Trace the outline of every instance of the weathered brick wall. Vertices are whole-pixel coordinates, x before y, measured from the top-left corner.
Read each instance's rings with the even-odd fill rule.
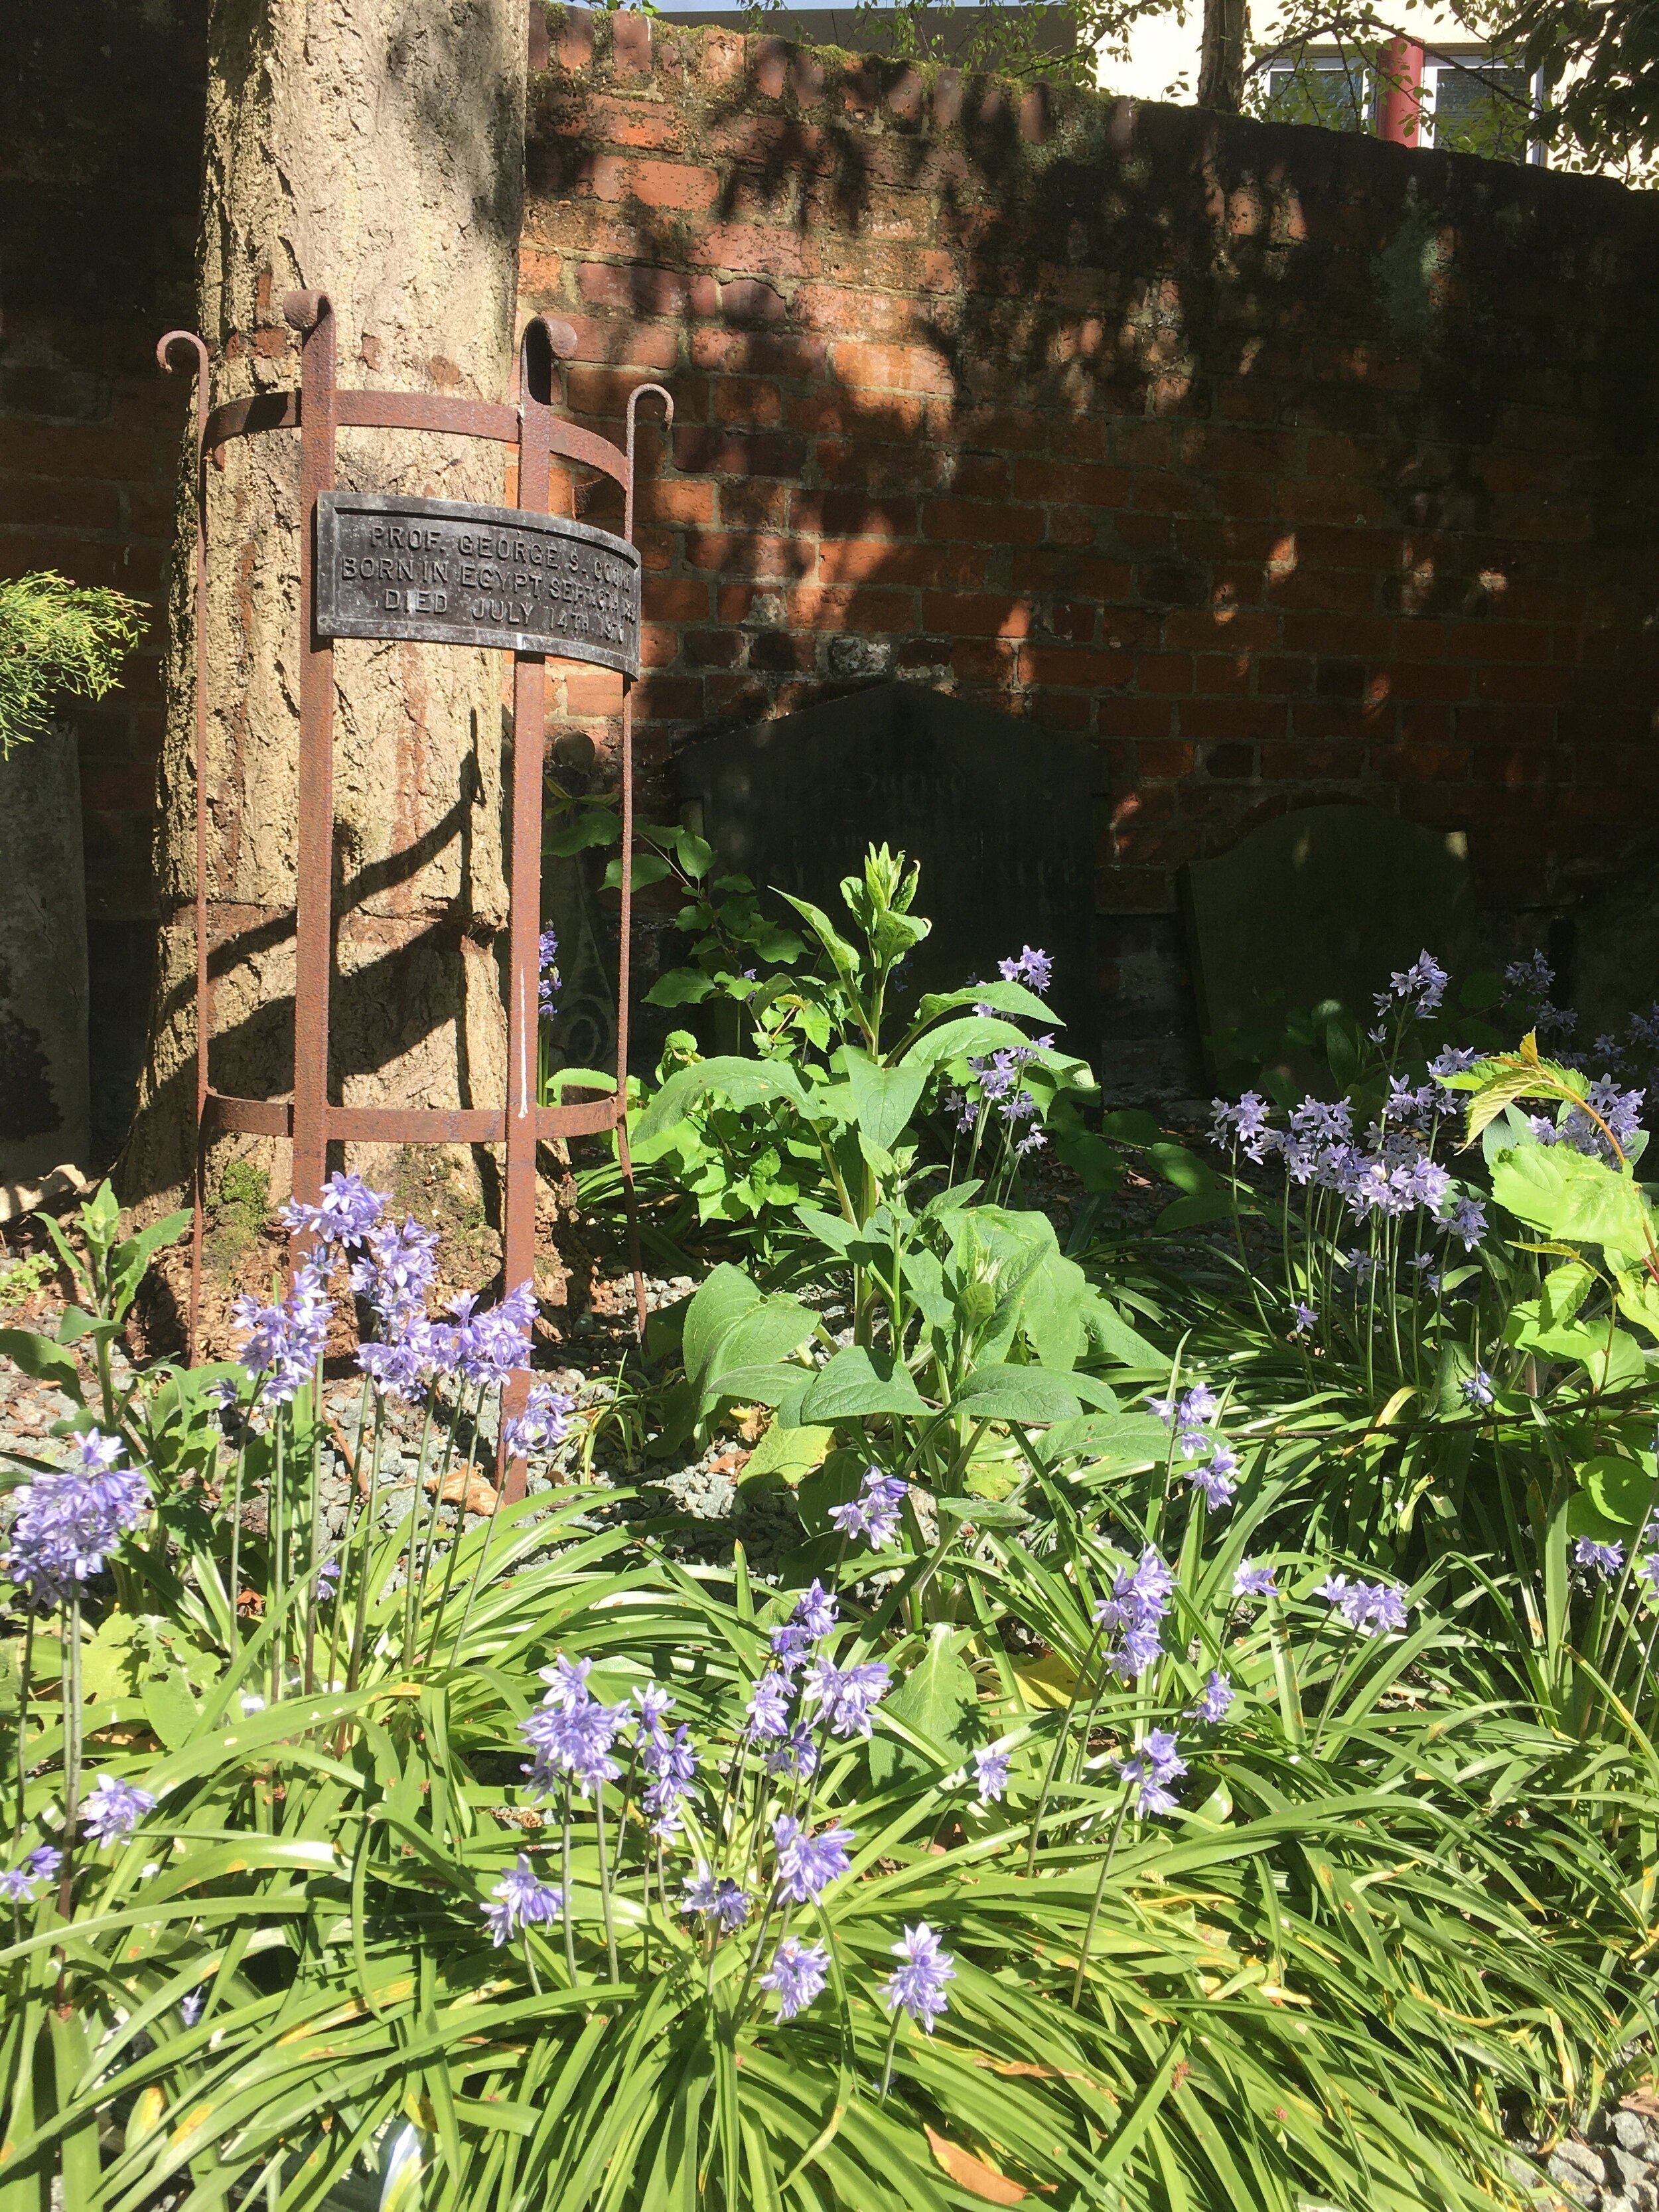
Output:
[[[157,605],[157,616],[118,689],[101,703],[74,702],[67,710],[79,733],[90,935],[94,1139],[106,1158],[124,1133],[143,1037],[155,913],[150,853],[161,718],[165,584],[180,438],[191,405],[188,383],[157,373],[155,340],[167,325],[192,322],[204,97],[201,0],[82,0],[51,10],[25,0],[0,0],[0,574],[53,568],[82,584],[109,583]]]
[[[1285,806],[1352,797],[1468,830],[1495,932],[1531,943],[1586,880],[1651,836],[1658,507],[1652,449],[1659,331],[1659,201],[1604,184],[1079,95],[1043,95],[620,18],[553,12],[549,64],[534,80],[523,302],[575,320],[584,344],[569,392],[586,419],[614,428],[622,394],[643,372],[673,390],[679,424],[665,464],[647,429],[641,533],[650,571],[643,750],[658,768],[684,737],[895,674],[973,696],[1046,726],[1090,731],[1105,750],[1111,796],[1101,846],[1110,1076],[1123,1088],[1182,1089],[1194,1078],[1174,886],[1178,866]],[[157,330],[190,317],[201,137],[201,0],[94,0],[51,14],[0,1],[0,562],[160,592],[187,391],[152,368]],[[144,1016],[161,627],[116,696],[80,710],[94,936],[95,1091],[116,1122]],[[566,755],[613,735],[614,686],[576,674],[554,696]]]
[[[1495,935],[1533,940],[1585,878],[1628,853],[1659,785],[1653,728],[1659,535],[1654,441],[1659,201],[1607,184],[1085,95],[1030,94],[732,37],[553,9],[550,67],[535,81],[522,301],[573,319],[583,340],[571,404],[603,425],[641,373],[675,393],[674,453],[641,501],[650,672],[638,698],[647,759],[696,732],[779,712],[883,673],[911,677],[1101,740],[1112,793],[1101,850],[1110,1073],[1121,1088],[1193,1082],[1175,872],[1273,812],[1322,799],[1362,799],[1467,831]],[[603,743],[612,687],[583,677],[561,704]]]

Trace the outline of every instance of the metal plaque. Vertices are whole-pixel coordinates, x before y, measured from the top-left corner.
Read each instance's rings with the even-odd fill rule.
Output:
[[[639,674],[640,556],[628,541],[580,521],[516,508],[328,490],[318,495],[315,624],[319,635],[422,641],[493,647],[598,664],[635,678]]]

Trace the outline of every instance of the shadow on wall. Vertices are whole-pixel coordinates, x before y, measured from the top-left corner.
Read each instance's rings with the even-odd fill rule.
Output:
[[[647,441],[641,510],[651,672],[638,697],[647,762],[685,739],[898,676],[991,705],[1099,744],[1110,796],[1099,872],[1105,1054],[1119,1094],[1180,1094],[1199,1077],[1176,884],[1179,870],[1291,807],[1346,800],[1465,833],[1492,949],[1524,939],[1632,835],[1631,792],[1655,787],[1649,728],[1655,647],[1640,627],[1656,574],[1652,407],[1659,210],[1612,185],[1284,128],[732,39],[553,11],[556,66],[534,87],[522,299],[573,317],[583,342],[568,394],[584,420],[613,425],[628,386],[648,372],[676,393],[672,457]],[[573,679],[563,710],[602,738],[609,697]]]

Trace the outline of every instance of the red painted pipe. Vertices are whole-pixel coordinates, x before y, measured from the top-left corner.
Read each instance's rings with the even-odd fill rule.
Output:
[[[1380,58],[1381,94],[1378,134],[1384,141],[1412,147],[1418,145],[1421,123],[1425,49],[1419,42],[1397,35],[1383,49]]]

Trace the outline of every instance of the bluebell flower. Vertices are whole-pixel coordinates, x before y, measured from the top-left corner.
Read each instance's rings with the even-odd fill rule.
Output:
[[[529,1772],[533,1788],[546,1791],[562,1776],[574,1781],[583,1794],[621,1776],[621,1766],[610,1755],[616,1736],[631,1716],[628,1703],[608,1705],[594,1698],[586,1686],[591,1661],[572,1663],[559,1654],[552,1668],[541,1671],[550,1686],[543,1703],[517,1725],[535,1758]]]
[[[690,1741],[689,1729],[682,1724],[670,1737],[665,1733],[658,1740],[645,1740],[641,1746],[641,1760],[650,1781],[641,1801],[653,1833],[661,1835],[677,1832],[680,1825],[679,1807],[692,1796],[699,1761]]]
[[[992,1747],[981,1747],[975,1750],[973,1759],[978,1800],[982,1806],[1001,1800],[1004,1796],[1010,1770],[1011,1756],[1009,1753]]]
[[[1456,1201],[1441,1218],[1448,1233],[1457,1237],[1462,1243],[1466,1253],[1476,1248],[1483,1239],[1486,1227],[1484,1207],[1479,1200],[1465,1197]]]
[[[817,1771],[820,1763],[820,1755],[811,1729],[803,1723],[798,1723],[788,1733],[782,1742],[765,1753],[766,1770],[775,1777],[791,1776],[809,1780]]]
[[[1236,1144],[1247,1158],[1259,1164],[1278,1142],[1277,1134],[1269,1124],[1269,1104],[1259,1093],[1248,1090],[1233,1105],[1218,1097],[1212,1101],[1212,1130],[1216,1141]]]
[[[1586,1536],[1580,1536],[1577,1540],[1574,1557],[1577,1565],[1592,1571],[1604,1579],[1612,1577],[1622,1569],[1625,1558],[1624,1546],[1619,1542],[1604,1543]]]
[[[68,1467],[36,1476],[11,1492],[15,1515],[9,1534],[8,1571],[11,1582],[37,1606],[63,1603],[73,1590],[102,1571],[106,1559],[124,1537],[142,1525],[152,1504],[148,1482],[141,1470],[122,1464],[125,1452],[119,1440],[94,1431],[82,1432],[70,1441],[73,1456]]]
[[[1402,1632],[1407,1627],[1407,1613],[1401,1593],[1394,1586],[1385,1583],[1350,1583],[1344,1575],[1333,1575],[1312,1593],[1339,1610],[1348,1625],[1364,1638],[1390,1631]]]
[[[1019,956],[1001,960],[999,963],[999,972],[1003,980],[1024,984],[1040,995],[1049,988],[1052,979],[1052,959],[1047,951],[1024,945]]]
[[[19,1906],[32,1905],[35,1900],[40,1877],[25,1866],[0,1871],[0,1901]]]
[[[890,1687],[890,1671],[884,1662],[867,1662],[841,1669],[826,1657],[819,1657],[808,1670],[802,1688],[806,1702],[821,1706],[830,1733],[836,1737],[871,1736],[872,1711]]]
[[[769,1639],[769,1650],[779,1663],[785,1679],[791,1680],[811,1654],[816,1639],[811,1631],[798,1621],[791,1621],[775,1630]]]
[[[568,1416],[574,1405],[574,1397],[540,1382],[531,1387],[522,1413],[506,1424],[502,1437],[503,1449],[508,1458],[538,1456],[552,1451],[565,1440],[568,1427]]]
[[[1293,1321],[1293,1334],[1299,1336],[1310,1334],[1316,1327],[1317,1318],[1316,1310],[1304,1301],[1297,1301],[1292,1307]]]
[[[1429,1065],[1429,1074],[1437,1082],[1454,1075],[1467,1073],[1475,1066],[1481,1056],[1474,1047],[1462,1048],[1447,1045]]]
[[[112,1844],[130,1836],[142,1818],[155,1808],[156,1798],[141,1788],[106,1774],[100,1774],[94,1790],[81,1807],[80,1821],[82,1830],[101,1845]]]
[[[948,2008],[945,1986],[957,1972],[951,1956],[940,1949],[938,1938],[926,1923],[904,1929],[902,1941],[892,1948],[893,1954],[903,1962],[881,1987],[881,1998],[890,2011],[902,2010],[930,2035],[935,2021]]]
[[[1483,1367],[1477,1365],[1473,1374],[1462,1380],[1460,1385],[1461,1393],[1471,1408],[1485,1409],[1493,1406],[1495,1395],[1491,1376]]]
[[[680,1908],[682,1915],[702,1917],[714,1920],[722,1933],[729,1933],[744,1924],[749,1916],[752,1902],[748,1893],[731,1877],[715,1877],[706,1862],[699,1862],[696,1877],[685,1887]]]
[[[833,1826],[812,1837],[803,1823],[788,1815],[781,1815],[772,1823],[776,1854],[776,1876],[781,1895],[799,1904],[814,1903],[828,1885],[848,1871],[850,1863],[846,1846],[856,1839],[854,1831]]]
[[[1273,1568],[1255,1565],[1247,1560],[1241,1560],[1233,1578],[1233,1597],[1263,1597],[1277,1595]]]
[[[60,1849],[51,1845],[42,1845],[28,1853],[24,1863],[32,1875],[48,1880],[56,1876],[63,1864],[64,1854]]]
[[[1135,1569],[1121,1569],[1115,1578],[1112,1595],[1095,1606],[1093,1618],[1098,1627],[1121,1638],[1119,1647],[1108,1654],[1108,1661],[1124,1680],[1134,1680],[1155,1663],[1161,1652],[1162,1624],[1167,1614],[1174,1579],[1170,1569],[1152,1546],[1146,1546]]]
[[[896,1539],[908,1485],[872,1466],[863,1479],[856,1498],[830,1510],[830,1520],[844,1535],[862,1537],[874,1550],[884,1548]]]
[[[199,2019],[204,2004],[206,1993],[201,1990],[196,1990],[188,1993],[179,2000],[179,2011],[181,2023],[187,2029],[193,2027]]]
[[[1416,1018],[1425,1018],[1440,1007],[1449,979],[1447,973],[1425,949],[1408,969],[1391,974],[1389,990],[1375,994],[1375,1002],[1380,1013],[1385,1013],[1391,1006],[1408,1006]]]
[[[779,1672],[769,1672],[757,1680],[746,1708],[748,1723],[747,1732],[751,1739],[785,1737],[788,1732],[792,1688],[786,1676]]]
[[[246,1334],[240,1358],[244,1367],[261,1378],[259,1395],[273,1407],[288,1402],[313,1380],[325,1349],[332,1309],[321,1268],[310,1263],[297,1271],[290,1291],[270,1305],[262,1305],[248,1293],[234,1301],[233,1316],[237,1327]]]
[[[280,1209],[279,1219],[290,1234],[316,1237],[327,1246],[350,1252],[366,1243],[390,1201],[390,1194],[373,1191],[359,1175],[336,1173],[328,1177],[319,1203],[313,1206],[292,1199]]]
[[[759,1986],[777,1996],[779,2021],[787,2021],[811,2003],[821,1992],[828,1978],[830,1962],[828,1950],[822,1945],[805,1944],[796,1936],[786,1936],[779,1942],[770,1967],[759,1977]]]
[[[562,1914],[565,1896],[562,1888],[538,1880],[527,1856],[520,1852],[514,1867],[490,1893],[495,1903],[485,1902],[479,1906],[497,1948],[510,1942],[518,1933],[530,1926],[554,1923]]]
[[[1219,1724],[1226,1717],[1235,1698],[1236,1692],[1228,1675],[1218,1670],[1212,1670],[1207,1677],[1204,1691],[1198,1705],[1190,1710],[1191,1716],[1208,1724]]]
[[[541,932],[538,940],[538,1012],[543,1019],[551,1019],[555,1012],[555,1000],[562,983],[556,963],[558,947],[556,934],[552,929]]]
[[[1168,1731],[1153,1729],[1131,1755],[1114,1760],[1117,1771],[1134,1795],[1136,1813],[1141,1817],[1167,1814],[1176,1808],[1177,1802],[1166,1785],[1188,1771],[1187,1763],[1178,1754],[1176,1736]]]
[[[814,1640],[826,1636],[834,1629],[840,1616],[836,1600],[823,1589],[820,1581],[815,1578],[804,1595],[799,1600],[791,1614],[791,1624],[801,1626]]]

